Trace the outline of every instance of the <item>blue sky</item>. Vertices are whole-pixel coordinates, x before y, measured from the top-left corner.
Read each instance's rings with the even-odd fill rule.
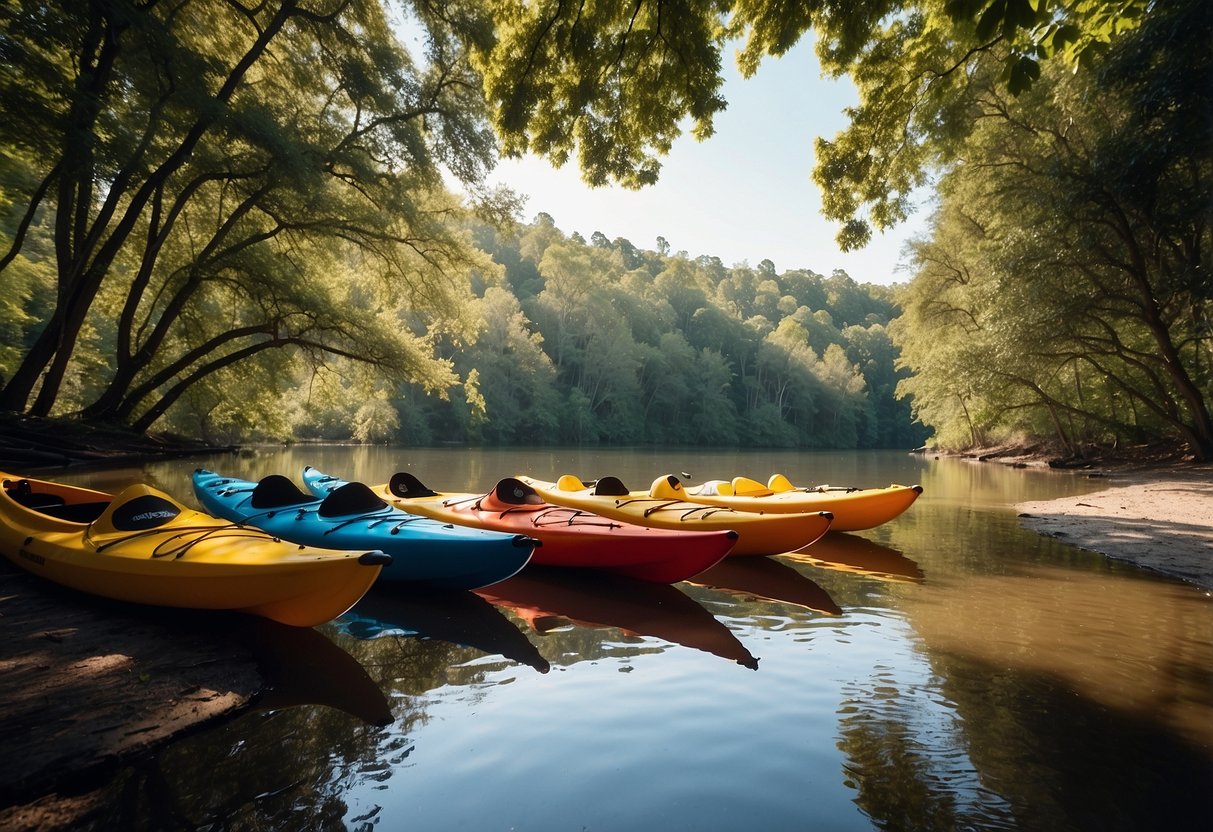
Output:
[[[638,192],[616,187],[592,189],[582,184],[574,161],[557,170],[537,157],[502,161],[492,179],[529,196],[523,218],[529,222],[540,210],[550,214],[565,233],[580,232],[587,240],[595,230],[612,239],[623,236],[640,248],[653,249],[660,234],[675,251],[718,256],[727,265],[771,259],[779,272],[803,267],[824,274],[843,268],[858,282],[885,283],[909,281],[910,273],[899,269],[904,241],[924,231],[927,209],[922,209],[903,225],[879,235],[862,251],[842,253],[834,242],[836,227],[820,215],[820,195],[810,176],[814,162],[813,141],[816,136],[833,137],[845,124],[843,108],[858,101],[850,80],[823,79],[810,43],[806,39],[779,60],[767,59],[754,77],[744,81],[735,67],[732,50],[726,55],[724,96],[729,108],[715,119],[716,135],[701,143],[684,134],[664,160],[660,182]]]

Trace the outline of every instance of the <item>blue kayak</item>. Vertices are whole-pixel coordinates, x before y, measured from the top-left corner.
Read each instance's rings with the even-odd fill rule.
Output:
[[[392,555],[392,565],[383,568],[379,580],[420,583],[446,589],[472,589],[497,583],[519,572],[529,561],[538,542],[533,538],[459,526],[413,515],[387,505],[364,484],[351,482],[322,499],[304,492],[288,478],[273,474],[256,483],[224,476],[201,468],[191,475],[195,494],[208,512],[233,522],[258,528],[282,539],[307,546],[321,546],[332,549],[379,549]]]

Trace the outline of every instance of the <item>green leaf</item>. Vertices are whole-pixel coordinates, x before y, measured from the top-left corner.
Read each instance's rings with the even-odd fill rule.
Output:
[[[1008,13],[1008,0],[994,0],[979,17],[976,29],[976,34],[979,40],[985,41],[990,39],[996,30],[1005,25]]]
[[[1008,82],[1008,89],[1014,96],[1018,96],[1023,92],[1031,88],[1032,84],[1041,77],[1041,70],[1038,62],[1027,56],[1020,56],[1010,67]]]

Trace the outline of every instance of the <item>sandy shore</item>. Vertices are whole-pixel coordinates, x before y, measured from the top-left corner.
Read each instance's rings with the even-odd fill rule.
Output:
[[[1213,591],[1213,467],[1203,466],[1188,470],[1129,474],[1122,477],[1126,483],[1093,493],[1052,500],[1020,503],[1015,506],[1025,527],[1087,549],[1180,579]]]

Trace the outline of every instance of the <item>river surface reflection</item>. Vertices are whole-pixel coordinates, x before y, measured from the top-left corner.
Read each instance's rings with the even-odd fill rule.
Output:
[[[290,637],[258,637],[272,688],[248,715],[180,741],[114,776],[96,828],[599,830],[830,830],[923,829],[1126,830],[1204,828],[1213,810],[1213,603],[1207,593],[1022,530],[1009,504],[1106,488],[1079,476],[901,454],[409,449],[302,446],[207,459],[200,464],[234,476],[297,475],[304,464],[374,484],[405,468],[442,490],[485,490],[503,475],[615,475],[639,489],[661,474],[689,472],[694,480],[785,472],[793,481],[868,486],[921,483],[925,493],[903,517],[869,532],[829,536],[800,553],[727,561],[687,582],[665,586],[585,573],[532,570],[476,593],[432,594],[381,586],[336,622]],[[73,475],[105,489],[143,478],[185,499],[194,462]]]

